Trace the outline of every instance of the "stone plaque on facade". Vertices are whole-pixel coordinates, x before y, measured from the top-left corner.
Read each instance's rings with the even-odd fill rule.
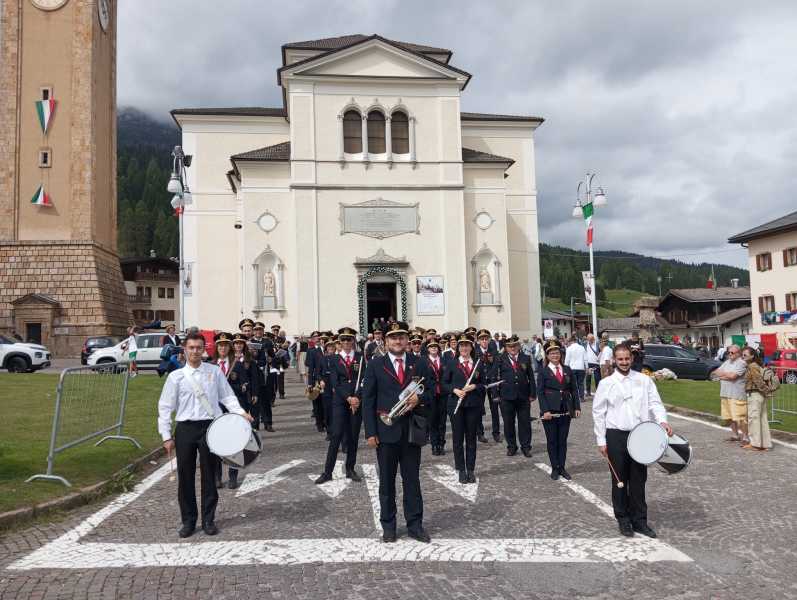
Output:
[[[379,239],[409,233],[419,233],[419,218],[418,203],[412,204],[404,204],[379,198],[356,204],[340,204],[341,234],[353,233]]]

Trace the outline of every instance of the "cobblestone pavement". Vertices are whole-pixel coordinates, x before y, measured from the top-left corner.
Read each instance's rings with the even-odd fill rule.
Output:
[[[701,423],[672,417],[677,432],[691,440],[696,459],[683,474],[668,477],[654,466],[648,480],[649,517],[660,539],[622,539],[611,516],[609,471],[596,451],[588,413],[571,428],[569,462],[572,484],[549,480],[542,427],[534,422],[534,457],[507,457],[503,444],[480,444],[477,463],[478,486],[462,486],[452,481],[452,455],[433,457],[425,447],[422,467],[425,525],[434,542],[427,546],[407,539],[400,526],[398,544],[381,545],[375,525],[375,455],[361,441],[357,468],[366,476],[361,484],[338,479],[320,489],[311,482],[319,473],[326,445],[310,419],[308,405],[296,381],[288,386],[289,399],[277,401],[274,434],[261,433],[266,449],[237,491],[222,489],[217,521],[222,533],[214,539],[201,533],[179,541],[175,482],[170,481],[167,463],[153,470],[132,493],[72,512],[65,520],[6,534],[0,541],[0,598],[389,598],[796,598],[797,518],[790,508],[797,496],[797,449],[779,445],[770,453],[752,454],[724,441],[726,433]]]

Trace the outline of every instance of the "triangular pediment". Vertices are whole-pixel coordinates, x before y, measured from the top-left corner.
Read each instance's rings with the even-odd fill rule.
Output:
[[[285,67],[281,70],[283,76],[334,77],[389,78],[423,79],[446,79],[460,82],[464,86],[469,78],[469,74],[421,54],[408,51],[380,38],[373,38],[359,44],[340,50],[331,52]]]

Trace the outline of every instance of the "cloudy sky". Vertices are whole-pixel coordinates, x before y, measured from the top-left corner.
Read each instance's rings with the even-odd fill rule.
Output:
[[[450,48],[454,53],[451,63],[474,74],[462,100],[463,110],[541,115],[546,119],[536,136],[540,235],[543,241],[582,248],[584,225],[570,216],[577,183],[589,169],[606,190],[611,204],[596,215],[596,249],[616,249],[677,258],[690,262],[713,261],[746,266],[746,251],[726,244],[726,237],[797,209],[797,115],[797,3],[733,1],[599,2],[328,0],[321,2],[273,2],[265,0],[130,0],[119,2],[119,101],[165,119],[170,108],[194,106],[280,106],[281,97],[274,73],[280,64],[281,43],[356,33],[377,33],[389,38]]]

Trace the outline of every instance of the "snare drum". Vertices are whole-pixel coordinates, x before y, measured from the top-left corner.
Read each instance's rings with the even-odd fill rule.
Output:
[[[222,461],[231,467],[239,469],[246,468],[258,458],[262,448],[262,443],[257,433],[243,416],[232,413],[226,413],[216,418],[207,429],[206,436],[206,441],[210,451],[220,457]]]
[[[692,457],[692,449],[687,439],[676,434],[670,437],[660,425],[652,421],[647,421],[637,425],[629,434],[627,442],[627,450],[632,459],[641,464],[648,465],[656,463],[668,474],[673,474],[681,472],[690,464]]]

